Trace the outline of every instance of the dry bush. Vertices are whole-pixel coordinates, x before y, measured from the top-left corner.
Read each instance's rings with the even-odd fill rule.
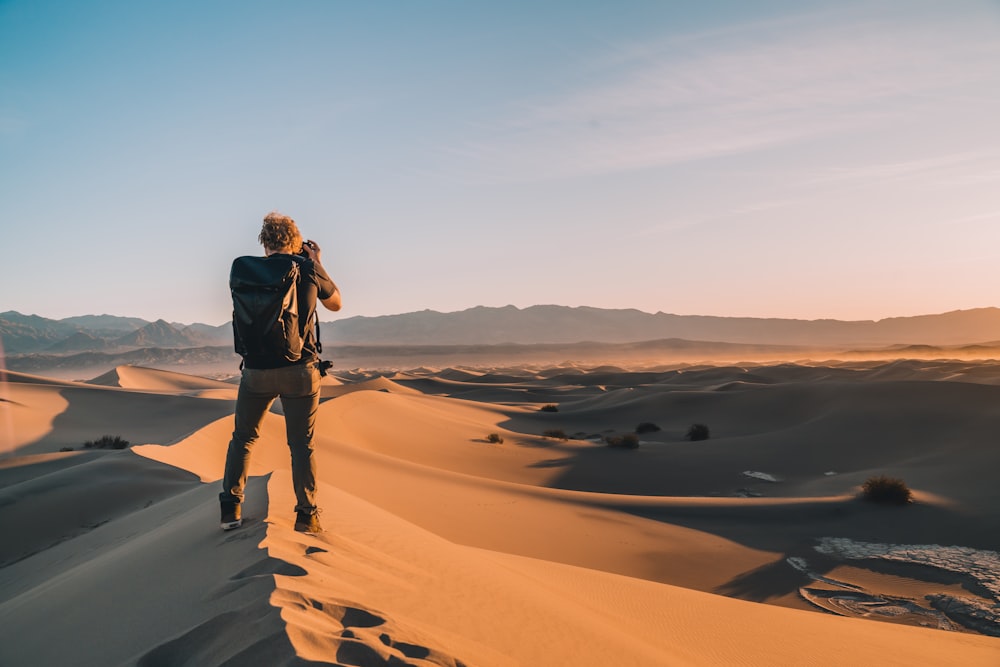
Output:
[[[912,501],[912,492],[903,480],[881,475],[867,479],[862,486],[862,498],[868,501],[883,504],[905,505]]]
[[[701,441],[709,439],[710,434],[709,427],[706,425],[701,423],[691,424],[688,430],[686,436],[689,441]]]
[[[83,446],[86,448],[111,449],[125,449],[130,445],[129,441],[125,440],[119,436],[105,435],[95,440],[85,442]]]
[[[627,449],[637,449],[639,446],[639,439],[637,435],[633,433],[631,433],[618,436],[608,436],[605,440],[608,447]]]
[[[636,426],[635,431],[636,434],[655,432],[661,431],[661,428],[657,424],[650,422],[642,422]]]
[[[558,412],[558,406],[555,404],[546,404],[540,408],[540,411],[547,412]]]
[[[487,437],[487,442],[495,444],[502,444],[504,441],[502,437],[499,433],[493,432],[495,433],[490,433]]]
[[[563,440],[568,440],[569,436],[561,429],[551,429],[543,431],[542,436],[552,438]]]

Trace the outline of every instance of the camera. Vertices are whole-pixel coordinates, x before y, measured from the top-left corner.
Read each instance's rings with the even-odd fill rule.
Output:
[[[310,241],[303,241],[301,250],[297,254],[303,257],[309,258],[308,252],[306,250],[307,245],[311,249],[313,249],[313,243]]]

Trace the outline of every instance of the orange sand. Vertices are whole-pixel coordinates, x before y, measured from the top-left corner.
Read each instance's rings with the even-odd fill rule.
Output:
[[[287,664],[295,657],[320,664],[505,665],[1000,665],[1000,639],[950,619],[942,631],[926,596],[939,594],[997,605],[989,581],[963,571],[966,561],[918,563],[820,552],[823,538],[842,538],[837,544],[956,545],[983,560],[1000,550],[997,432],[1000,428],[1000,376],[990,364],[891,363],[695,368],[631,374],[620,369],[421,369],[388,377],[358,371],[325,382],[317,439],[325,533],[312,537],[292,531],[293,498],[281,416],[268,414],[255,456],[243,528],[225,534],[218,528],[217,488],[232,422],[235,385],[168,372],[122,366],[88,384],[8,373],[0,412],[0,523],[0,665]],[[905,478],[919,501],[908,507],[877,507],[855,499],[860,482],[881,472]],[[614,450],[586,437],[628,432],[645,420],[659,425],[635,451]],[[122,451],[79,450],[82,441],[118,434],[137,445]],[[917,605],[907,613],[866,613],[888,597]],[[697,444],[683,439],[688,425],[709,423],[713,438]],[[558,440],[539,435],[555,428],[581,439]],[[537,410],[548,402],[560,405],[554,414]],[[490,432],[503,436],[502,445],[486,442]]]

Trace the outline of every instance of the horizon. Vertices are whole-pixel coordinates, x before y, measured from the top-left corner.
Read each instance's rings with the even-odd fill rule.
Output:
[[[890,315],[873,319],[848,320],[835,318],[804,318],[757,316],[737,316],[697,313],[676,313],[664,311],[648,311],[636,308],[604,308],[593,306],[570,306],[559,304],[544,304],[540,303],[527,306],[518,306],[511,304],[500,306],[478,305],[451,311],[442,311],[428,308],[412,311],[370,315],[353,315],[345,317],[321,319],[320,322],[331,323],[338,320],[347,320],[355,318],[366,318],[370,319],[410,315],[426,312],[444,315],[460,313],[478,309],[500,310],[511,308],[521,311],[533,308],[548,307],[574,309],[589,309],[615,311],[635,311],[649,315],[664,315],[687,318],[749,319],[760,320],[783,320],[812,322],[833,321],[849,323],[880,322],[888,320],[940,316],[956,313],[983,310],[999,310],[1000,306],[984,306],[952,309],[934,313],[919,313],[912,315]],[[85,313],[56,318],[36,313],[25,313],[12,309],[5,309],[0,313],[13,312],[24,317],[37,317],[48,320],[57,321],[91,317],[104,317],[124,319],[138,319],[150,324],[162,321],[168,324],[185,326],[202,325],[217,327],[230,325],[230,319],[217,324],[204,321],[187,321],[173,320],[163,317],[146,318],[133,315],[120,315],[108,313]]]
[[[323,320],[537,303],[729,317],[862,321],[973,309],[995,301],[1000,244],[1000,7],[993,0],[932,0],[711,2],[688,5],[650,1],[471,4],[433,0],[414,7],[312,2],[278,6],[184,0],[157,7],[115,0],[89,6],[57,0],[0,2],[0,196],[7,205],[0,282],[7,286],[0,308],[64,319],[74,312],[128,311],[148,321],[213,322],[229,318],[228,271],[235,256],[261,253],[256,238],[263,215],[274,208],[292,216],[323,249],[324,263],[344,294],[344,310]]]

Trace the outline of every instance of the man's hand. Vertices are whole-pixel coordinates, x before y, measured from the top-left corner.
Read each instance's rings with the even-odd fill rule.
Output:
[[[307,240],[303,242],[302,248],[308,259],[318,264],[321,264],[320,253],[321,255],[321,250],[317,243],[311,240]]]

